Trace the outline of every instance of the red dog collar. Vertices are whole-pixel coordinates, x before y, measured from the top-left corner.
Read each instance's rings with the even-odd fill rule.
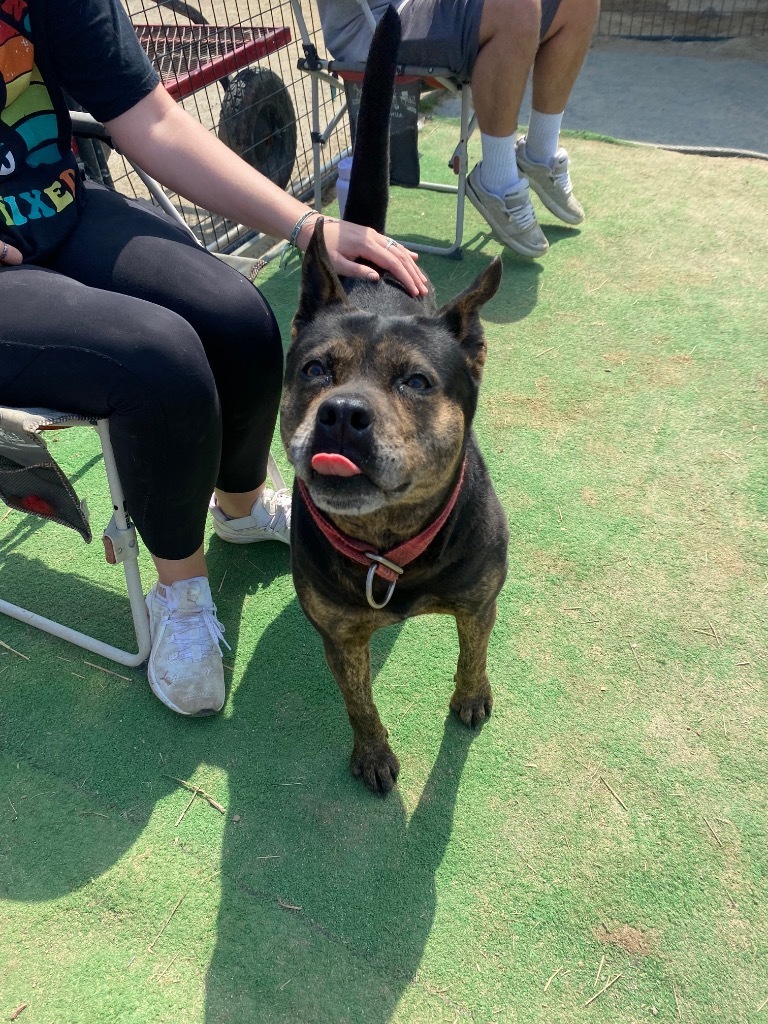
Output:
[[[370,566],[366,581],[366,598],[371,608],[380,609],[386,606],[391,598],[398,580],[407,565],[424,552],[446,522],[455,505],[463,483],[465,468],[464,462],[457,484],[449,500],[436,520],[415,537],[383,553],[372,552],[367,544],[342,534],[316,507],[303,481],[298,480],[299,492],[316,525],[334,549],[359,564]],[[373,578],[376,574],[391,583],[383,602],[376,602],[372,592]]]

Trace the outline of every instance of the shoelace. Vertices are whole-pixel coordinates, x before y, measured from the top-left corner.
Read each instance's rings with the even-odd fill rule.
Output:
[[[552,177],[555,184],[561,188],[566,195],[572,194],[572,185],[569,173],[568,163],[565,163],[565,170],[559,173],[553,173]]]
[[[290,488],[282,488],[277,490],[268,498],[264,502],[264,506],[274,521],[272,524],[273,529],[279,520],[281,514],[287,523],[292,501]]]
[[[521,231],[525,231],[536,223],[536,216],[530,198],[514,206],[511,205],[509,196],[505,196],[504,199],[505,208],[510,221],[514,220],[515,224]]]
[[[169,612],[167,628],[170,632],[176,648],[175,657],[179,660],[201,660],[209,655],[215,644],[220,654],[223,654],[221,647],[222,642],[230,651],[230,646],[224,638],[224,628],[215,615],[215,610],[203,608],[195,612],[186,612],[177,616]]]

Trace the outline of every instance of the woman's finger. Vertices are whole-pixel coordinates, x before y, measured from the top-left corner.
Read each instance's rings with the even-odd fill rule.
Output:
[[[330,258],[335,270],[340,277],[346,277],[375,282],[380,279],[380,275],[372,268],[363,264],[348,259],[340,253],[333,254],[329,253]]]
[[[16,248],[8,243],[0,242],[0,267],[5,266],[18,265],[22,263],[23,259],[21,252]]]
[[[401,244],[390,238],[379,236],[379,251],[372,259],[377,265],[391,273],[407,286],[411,284],[415,289],[415,294],[426,294],[428,290],[427,279],[416,263],[418,256]]]

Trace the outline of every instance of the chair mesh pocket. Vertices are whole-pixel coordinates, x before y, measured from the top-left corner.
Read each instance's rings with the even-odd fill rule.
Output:
[[[66,476],[50,455],[43,441],[35,436],[16,434],[4,429],[0,433],[0,498],[11,508],[47,519],[68,527],[80,534],[87,543],[93,539],[89,523],[82,506]],[[34,446],[39,449],[38,458],[33,458]]]

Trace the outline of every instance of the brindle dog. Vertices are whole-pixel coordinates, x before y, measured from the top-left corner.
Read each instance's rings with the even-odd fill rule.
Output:
[[[496,293],[502,270],[497,257],[462,294],[438,309],[432,295],[416,300],[386,273],[377,284],[338,278],[329,261],[320,220],[304,258],[300,304],[293,323],[281,417],[281,436],[296,475],[291,536],[293,577],[301,606],[322,637],[328,663],[342,693],[355,737],[350,769],[373,791],[387,793],[397,780],[399,767],[372,697],[369,640],[377,629],[422,613],[448,613],[456,618],[460,650],[451,707],[466,725],[477,727],[491,714],[492,694],[486,671],[487,647],[495,619],[497,597],[506,577],[507,525],[471,428],[487,349],[477,311]],[[391,7],[375,33],[365,77],[345,218],[383,231],[387,205],[388,125],[400,21]]]

